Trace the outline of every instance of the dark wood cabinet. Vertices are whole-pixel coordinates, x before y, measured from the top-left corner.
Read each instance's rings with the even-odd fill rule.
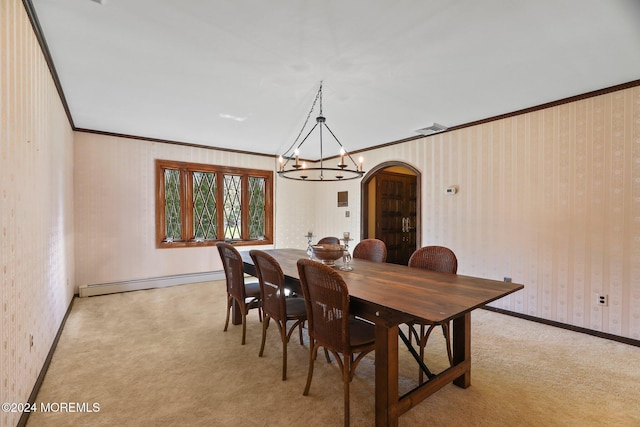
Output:
[[[375,219],[376,223],[375,232],[377,238],[385,242],[388,251],[387,262],[406,265],[411,255],[416,248],[417,186],[417,176],[386,172],[376,174],[376,214]]]

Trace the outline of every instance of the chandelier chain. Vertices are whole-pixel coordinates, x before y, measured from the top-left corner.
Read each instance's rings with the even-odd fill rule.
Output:
[[[322,115],[322,82],[321,80],[319,89],[313,102],[310,110],[299,133],[290,147],[285,151],[285,155],[291,151],[295,147],[304,131],[313,112],[314,111],[318,100],[320,100],[320,115]]]

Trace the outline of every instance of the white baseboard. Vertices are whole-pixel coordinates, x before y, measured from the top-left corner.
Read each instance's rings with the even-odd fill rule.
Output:
[[[222,280],[225,280],[224,270],[208,272],[169,276],[160,277],[118,282],[96,284],[82,285],[79,288],[79,297],[85,297],[131,291],[165,287],[193,283]]]

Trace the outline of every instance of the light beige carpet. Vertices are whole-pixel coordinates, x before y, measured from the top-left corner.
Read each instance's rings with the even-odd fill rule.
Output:
[[[32,413],[27,426],[341,426],[343,414],[342,384],[336,363],[328,364],[319,356],[309,397],[302,396],[307,371],[308,343],[301,347],[295,334],[289,347],[288,381],[281,381],[281,345],[274,325],[270,329],[264,358],[258,358],[261,327],[254,309],[249,319],[246,346],[241,345],[241,326],[232,326],[224,333],[225,282],[211,282],[79,299],[76,298],[36,403],[78,402],[99,405],[99,413]],[[472,312],[472,386],[465,390],[450,384],[399,418],[401,426],[640,426],[640,348],[539,324],[483,310]],[[351,423],[354,427],[374,425],[374,355],[361,362],[351,387]],[[417,367],[404,347],[401,352],[401,386],[405,391],[417,381]],[[428,363],[433,369],[444,366],[446,354],[441,334],[436,332],[428,347]]]

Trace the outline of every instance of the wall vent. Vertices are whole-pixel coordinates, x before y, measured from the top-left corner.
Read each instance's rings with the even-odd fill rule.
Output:
[[[448,129],[446,126],[441,125],[437,123],[432,123],[431,125],[417,130],[414,132],[424,135],[430,135],[444,131]]]

